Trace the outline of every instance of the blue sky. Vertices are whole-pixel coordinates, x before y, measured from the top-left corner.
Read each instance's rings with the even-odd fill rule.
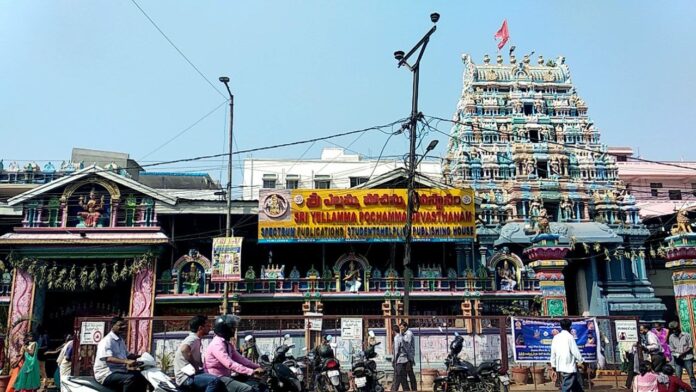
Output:
[[[420,108],[425,114],[450,118],[460,97],[462,70],[461,53],[470,53],[478,63],[485,53],[496,54],[494,33],[506,17],[518,55],[533,51],[548,58],[565,56],[580,95],[585,99],[606,144],[638,148],[643,158],[696,160],[692,141],[696,59],[694,40],[696,1],[476,1],[155,1],[137,0],[139,4],[221,93],[224,88],[216,79],[228,74],[235,97],[235,131],[237,148],[245,149],[348,131],[391,122],[410,114],[411,73],[396,68],[392,53],[398,49],[408,50],[430,27],[429,13],[437,10],[442,16],[422,63]],[[161,36],[131,1],[0,1],[0,159],[9,160],[59,161],[69,158],[72,146],[127,152],[142,162],[169,160],[223,152],[227,117],[225,105],[175,140],[153,153],[158,147],[225,101]],[[370,131],[359,138],[350,135],[333,142],[368,156],[377,156],[387,136]],[[322,147],[335,145],[326,142],[254,154],[258,157],[318,157]],[[218,179],[221,165],[220,160],[185,163],[176,168],[211,172]],[[398,155],[407,152],[406,138],[402,136],[391,138],[384,155]],[[444,135],[431,134],[441,142],[436,152],[441,154],[447,144]],[[242,172],[235,170],[236,184]],[[439,129],[450,130],[444,122]]]

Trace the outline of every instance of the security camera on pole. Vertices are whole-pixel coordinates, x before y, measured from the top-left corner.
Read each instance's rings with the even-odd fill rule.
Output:
[[[420,61],[431,36],[436,30],[436,26],[433,26],[413,48],[406,54],[402,51],[398,51],[394,52],[394,56],[398,63],[398,67],[405,66],[413,73],[412,109],[409,124],[410,133],[409,138],[408,174],[407,185],[408,192],[407,199],[407,213],[405,230],[404,265],[404,295],[403,299],[404,307],[404,315],[408,317],[409,311],[410,273],[412,235],[412,228],[413,224],[412,217],[414,210],[415,185],[414,183],[416,171],[416,167],[429,151],[436,147],[437,141],[431,142],[420,160],[416,161],[416,127],[421,115],[418,110],[418,99],[419,79]],[[429,16],[434,24],[438,22],[440,17],[439,13],[433,13]],[[408,63],[409,58],[420,49],[415,61],[412,65]]]

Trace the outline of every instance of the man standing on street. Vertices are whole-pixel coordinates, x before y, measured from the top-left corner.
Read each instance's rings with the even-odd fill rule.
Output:
[[[571,331],[572,322],[568,319],[563,319],[560,323],[562,331],[553,338],[551,346],[551,358],[550,360],[552,368],[561,376],[561,392],[583,392],[582,383],[578,374],[577,367],[583,363],[583,359]]]
[[[394,374],[394,379],[391,390],[393,392],[398,391],[400,385],[402,385],[404,391],[416,391],[417,387],[415,375],[413,368],[415,361],[415,353],[414,338],[412,332],[409,330],[407,321],[402,321],[399,325],[399,333],[394,336],[394,354],[393,358]],[[407,377],[410,382],[410,390],[407,381]]]
[[[680,380],[682,376],[682,370],[685,369],[690,379],[691,386],[696,390],[696,379],[694,376],[694,364],[693,343],[691,335],[682,332],[679,323],[676,321],[671,321],[668,326],[670,330],[669,341],[670,348],[675,367],[675,376]]]

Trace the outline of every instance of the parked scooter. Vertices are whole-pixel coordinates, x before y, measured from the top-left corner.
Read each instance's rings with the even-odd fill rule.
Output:
[[[286,365],[288,351],[294,346],[292,343],[288,344],[284,343],[277,347],[272,362],[267,354],[262,355],[260,362],[261,366],[266,370],[266,376],[265,383],[271,392],[303,392],[302,382],[298,378],[295,372],[290,367]]]
[[[352,370],[353,382],[358,392],[383,392],[384,389],[379,380],[383,379],[386,374],[382,371],[377,371],[377,365],[374,359],[377,355],[375,348],[381,343],[379,342],[368,344],[366,349],[357,353],[352,359]],[[368,332],[370,338],[374,338],[375,336],[373,331]]]
[[[434,392],[459,392],[463,391],[480,392],[507,392],[510,381],[507,373],[507,369],[503,368],[500,360],[482,362],[478,367],[469,362],[461,360],[458,356],[463,347],[463,337],[455,332],[455,338],[450,344],[450,351],[448,356],[445,361],[447,372],[447,376],[437,377],[434,381]]]
[[[155,359],[148,353],[143,353],[136,361],[136,365],[144,377],[150,384],[153,388],[155,392],[179,392],[176,386],[171,380],[168,375],[163,372],[157,367]],[[97,382],[94,377],[88,376],[72,376],[61,380],[61,392],[112,392],[114,391]]]
[[[305,356],[295,358],[291,350],[287,350],[289,351],[285,354],[285,358],[284,365],[286,366],[296,375],[297,379],[301,382],[303,391],[305,388],[305,373],[307,366],[307,360]],[[294,344],[291,339],[289,334],[285,334],[283,341],[283,344],[289,347],[294,347]],[[306,348],[303,348],[303,351],[306,351]]]
[[[340,369],[340,363],[336,358],[334,353],[335,343],[332,343],[333,337],[329,335],[325,338],[325,342],[317,349],[318,355],[315,359],[315,372],[316,376],[315,389],[316,392],[345,392],[349,389],[347,376],[343,375]]]

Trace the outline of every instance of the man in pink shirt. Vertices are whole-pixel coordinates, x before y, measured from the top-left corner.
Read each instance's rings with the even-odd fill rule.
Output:
[[[239,321],[239,317],[231,315],[224,315],[216,318],[214,324],[214,329],[215,336],[206,350],[204,363],[206,373],[221,377],[221,380],[226,384],[228,392],[251,392],[253,388],[252,386],[234,379],[235,377],[256,376],[262,375],[264,371],[259,365],[249,360],[241,355],[230,341],[234,334]]]

